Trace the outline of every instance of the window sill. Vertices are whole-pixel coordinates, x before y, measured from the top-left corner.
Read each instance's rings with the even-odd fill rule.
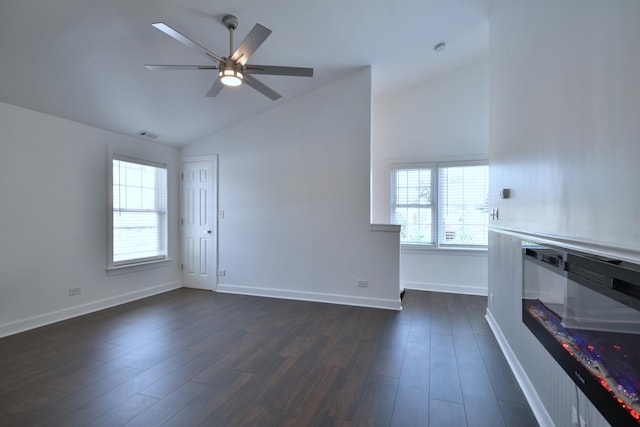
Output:
[[[401,244],[401,253],[424,253],[444,255],[444,254],[451,255],[481,256],[486,256],[488,252],[488,247],[437,247],[430,245],[408,244]]]
[[[389,232],[400,233],[401,231],[401,225],[393,224],[370,224],[370,230],[373,231]]]
[[[162,259],[131,264],[112,266],[106,267],[107,275],[114,275],[146,270],[160,267],[174,260],[171,257]]]

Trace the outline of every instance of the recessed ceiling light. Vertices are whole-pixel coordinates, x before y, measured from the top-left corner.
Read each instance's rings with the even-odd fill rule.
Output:
[[[446,45],[445,42],[440,42],[436,44],[433,49],[437,52],[441,52],[445,49]]]

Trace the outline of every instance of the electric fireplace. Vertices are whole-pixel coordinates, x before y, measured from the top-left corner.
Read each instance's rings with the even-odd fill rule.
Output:
[[[523,247],[523,284],[522,317],[525,324],[607,420],[612,425],[640,425],[640,265],[571,250],[533,244]]]

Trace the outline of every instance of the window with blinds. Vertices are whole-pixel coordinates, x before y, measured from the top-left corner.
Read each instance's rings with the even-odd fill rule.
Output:
[[[488,166],[484,165],[464,166],[443,167],[439,168],[438,190],[439,200],[439,245],[452,245],[475,246],[488,244]]]
[[[165,259],[167,255],[167,171],[165,165],[127,157],[114,155],[112,159],[112,192],[111,265],[114,267]]]
[[[433,168],[417,168],[415,169],[397,169],[393,175],[394,185],[393,200],[392,223],[401,224],[401,241],[407,243],[433,243],[433,234],[432,230],[433,218],[432,187]]]
[[[428,245],[436,247],[463,247],[486,246],[488,237],[488,165],[484,163],[436,163],[407,167],[397,165],[392,167],[391,223],[402,225],[401,236],[401,243],[408,244]]]

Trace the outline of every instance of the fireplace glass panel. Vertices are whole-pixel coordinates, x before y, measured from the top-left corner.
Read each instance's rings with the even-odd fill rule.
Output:
[[[637,265],[576,252],[536,245],[523,249],[523,321],[551,354],[612,425],[640,425],[640,300],[634,295],[640,288],[640,269]]]

